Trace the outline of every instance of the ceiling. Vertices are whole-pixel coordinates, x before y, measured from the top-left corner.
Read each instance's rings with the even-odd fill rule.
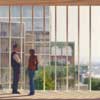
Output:
[[[0,5],[49,5],[47,6],[52,5],[100,5],[100,0],[0,0]]]

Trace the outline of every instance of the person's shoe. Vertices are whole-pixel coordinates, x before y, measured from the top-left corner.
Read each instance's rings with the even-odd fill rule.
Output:
[[[12,94],[20,94],[20,92],[18,91],[16,92],[12,92]]]
[[[31,92],[27,95],[30,96],[31,96],[35,94],[34,92]]]

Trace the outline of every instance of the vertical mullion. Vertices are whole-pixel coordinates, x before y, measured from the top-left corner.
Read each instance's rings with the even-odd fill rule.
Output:
[[[22,57],[23,45],[23,40],[22,35],[23,37],[22,33],[23,35],[23,27],[22,23],[23,25],[22,20],[23,20],[22,17],[22,6],[20,6],[20,30],[21,34],[20,35],[21,47],[21,53],[20,51],[21,57],[21,90],[22,88],[23,78],[22,77],[23,71],[22,66],[23,68],[22,64],[23,62],[22,61]]]
[[[1,50],[0,52],[0,86],[1,84]],[[0,49],[1,47],[1,37],[0,39]],[[1,23],[0,25],[0,33],[1,31]]]
[[[91,92],[91,84],[92,86],[91,81],[91,4],[89,7],[89,73],[90,71],[89,78],[89,89]]]
[[[68,88],[69,83],[68,76],[69,78],[68,72],[69,68],[68,67],[68,6],[66,6],[66,44],[67,42],[66,49],[67,52],[66,55],[67,53],[66,58],[67,64],[66,62],[67,66],[66,64],[66,71],[67,69],[66,74],[66,90],[68,90],[69,86]]]
[[[45,52],[44,48],[45,50],[45,43],[44,45],[45,41],[45,37],[44,39],[45,35],[45,6],[43,6],[43,55],[45,58],[44,54],[45,54],[44,50]],[[46,67],[44,63],[43,68],[43,89],[45,92],[45,78],[46,80],[45,76],[46,72],[45,74],[45,67]]]
[[[9,24],[8,28],[9,36],[9,91],[11,88],[11,6],[9,6]]]
[[[33,49],[35,44],[34,43],[35,38],[33,37],[35,36],[34,33],[35,35],[34,30],[34,6],[32,4],[32,38],[33,36],[32,43],[32,49]]]
[[[56,48],[57,36],[57,6],[55,6],[55,92],[57,89],[57,63],[56,52]]]
[[[78,6],[78,90],[80,90],[80,6]]]
[[[50,54],[51,56],[51,35],[50,26],[51,28],[50,23],[50,5],[49,7],[49,19],[48,17],[49,21],[49,66],[51,66],[51,59]]]
[[[33,38],[32,41],[33,39],[32,44],[32,48],[34,48],[34,35],[35,37],[34,32],[34,6],[32,6],[32,32],[33,36],[32,34]]]
[[[24,50],[23,51],[24,51],[24,62],[23,62],[24,64],[23,67],[24,68],[23,71],[24,71],[24,89],[25,89],[25,79],[26,79],[26,76],[25,76],[25,69],[26,69],[26,65],[25,65],[25,62],[26,60],[25,60],[26,58],[25,50],[26,48],[25,47],[26,46],[26,40],[25,40],[25,29],[24,29],[24,25],[23,25],[23,39],[24,39],[23,43],[24,42],[24,48],[23,48]],[[23,15],[23,10],[22,10],[22,15]],[[23,16],[22,19],[23,19]],[[23,23],[24,24],[24,23]]]

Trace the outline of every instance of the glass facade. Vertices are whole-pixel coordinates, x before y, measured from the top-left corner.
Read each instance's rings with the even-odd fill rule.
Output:
[[[43,83],[42,83],[44,81],[43,76],[45,75],[40,76],[40,74],[38,77],[38,72],[43,73],[44,67],[48,64],[50,64],[49,60],[50,58],[50,48],[49,50],[50,41],[49,20],[49,16],[50,18],[49,11],[49,7],[45,7],[46,9],[44,13],[43,6],[34,6],[36,7],[28,6],[22,6],[24,7],[16,6],[10,6],[12,7],[5,6],[1,6],[0,9],[1,13],[0,18],[0,86],[2,89],[7,88],[11,88],[12,75],[11,62],[11,58],[12,46],[16,43],[17,43],[20,49],[20,50],[19,54],[21,59],[21,72],[20,79],[19,88],[23,88],[27,89],[28,87],[28,80],[27,75],[28,77],[27,70],[29,55],[29,49],[34,48],[38,57],[39,61],[39,71],[36,72],[36,82],[38,81],[42,82],[40,83],[41,86],[40,87],[38,83],[36,86],[36,89],[43,89]],[[44,22],[46,25],[45,31],[44,28]],[[6,85],[7,87],[4,86]],[[45,16],[44,14],[45,12]],[[2,78],[3,77],[5,78]]]
[[[37,72],[36,70],[35,81],[35,86],[37,90],[92,90],[100,90],[99,86],[95,86],[94,82],[95,83],[99,84],[100,79],[99,74],[99,58],[100,56],[99,51],[100,47],[96,40],[97,38],[99,42],[99,37],[98,33],[100,29],[96,27],[96,24],[100,25],[99,16],[98,19],[97,17],[98,21],[93,19],[97,19],[96,18],[95,14],[99,13],[100,7],[80,6],[81,7],[75,6],[0,6],[0,89],[11,89],[12,78],[11,59],[12,46],[16,43],[17,43],[20,49],[19,53],[21,60],[21,72],[19,85],[19,89],[28,89],[28,74],[27,70],[29,55],[29,49],[34,48],[39,61],[39,67]],[[95,48],[99,48],[96,50],[97,54],[96,52],[95,54]],[[97,45],[99,46],[94,46]]]

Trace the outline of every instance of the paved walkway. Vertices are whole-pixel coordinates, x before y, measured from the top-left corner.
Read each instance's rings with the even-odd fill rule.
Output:
[[[93,92],[85,91],[78,91],[80,92],[76,91],[71,91],[67,92],[61,91],[53,92],[55,91],[44,91],[46,92],[42,91],[36,91],[36,94],[34,96],[30,96],[26,95],[29,93],[26,91],[19,91],[22,93],[19,95],[15,95],[14,93],[14,95],[9,92],[7,93],[6,91],[6,94],[4,90],[3,93],[1,90],[0,93],[0,100],[5,99],[11,99],[9,100],[14,99],[12,100],[19,99],[25,99],[23,100],[28,99],[28,100],[31,99],[43,100],[46,99],[58,99],[56,100],[60,99],[59,100],[63,99],[74,100],[78,100],[76,99],[81,100],[85,100],[83,99],[88,100],[100,100],[100,91],[91,91]]]

